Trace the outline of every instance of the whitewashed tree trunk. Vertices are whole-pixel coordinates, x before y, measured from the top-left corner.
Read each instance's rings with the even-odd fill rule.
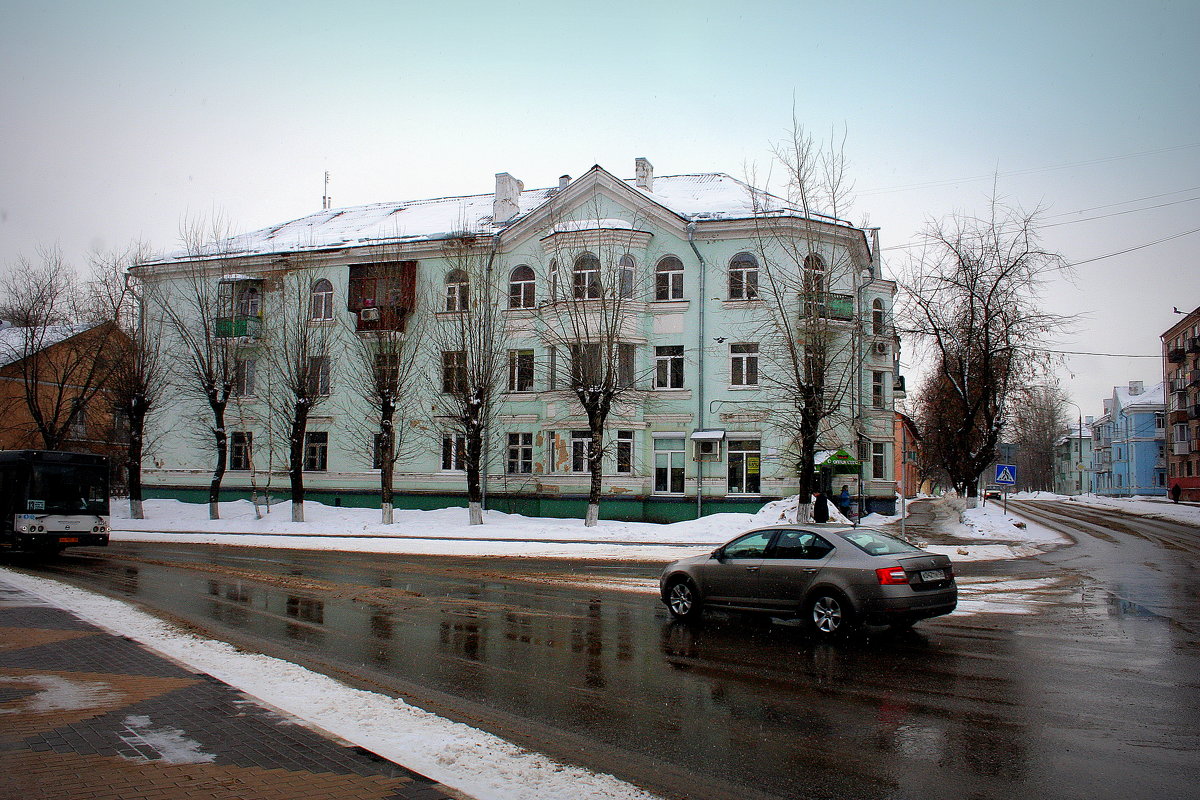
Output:
[[[219,504],[216,502],[209,502],[209,515],[210,520],[215,520],[220,519],[219,514]]]
[[[587,509],[585,519],[585,527],[593,527],[597,525],[599,512],[599,504],[593,503],[589,503]]]
[[[135,500],[131,498],[130,501],[130,518],[140,520],[146,518],[144,517],[143,500]]]
[[[292,522],[304,522],[304,505],[302,501],[300,502],[292,502]]]
[[[391,503],[382,503],[381,506],[383,524],[393,524],[394,520],[393,507]]]
[[[480,503],[476,502],[471,502],[469,505],[469,525],[483,525],[483,520],[482,507]]]

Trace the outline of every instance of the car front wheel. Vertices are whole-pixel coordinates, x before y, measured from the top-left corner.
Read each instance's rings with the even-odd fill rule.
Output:
[[[688,580],[678,580],[669,586],[667,593],[667,605],[669,612],[674,618],[684,620],[692,620],[699,617],[701,610],[701,604],[694,586]]]
[[[819,591],[808,601],[806,618],[814,633],[825,638],[830,638],[847,631],[853,627],[853,612],[847,600],[837,592],[829,591]]]

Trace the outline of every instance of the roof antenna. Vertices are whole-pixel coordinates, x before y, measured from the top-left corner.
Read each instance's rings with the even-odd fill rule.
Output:
[[[322,209],[327,210],[331,208],[331,198],[328,193],[328,188],[330,176],[329,170],[324,172],[324,192],[322,200]]]

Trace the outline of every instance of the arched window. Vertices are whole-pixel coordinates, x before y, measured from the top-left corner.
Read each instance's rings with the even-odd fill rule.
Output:
[[[882,299],[875,299],[872,304],[872,326],[873,334],[878,335],[886,335],[885,316],[885,311]]]
[[[666,256],[658,262],[655,272],[655,299],[659,301],[679,300],[683,298],[683,264],[679,258],[672,256]]]
[[[573,284],[573,295],[575,299],[598,299],[601,295],[601,278],[600,273],[601,265],[599,259],[593,254],[584,252],[575,262],[572,278]]]
[[[310,320],[317,321],[327,321],[333,319],[333,287],[330,281],[326,279],[320,279],[312,285],[310,300]]]
[[[826,281],[826,268],[825,263],[819,255],[811,253],[804,258],[804,291],[809,294],[817,294],[825,291]]]
[[[734,256],[729,265],[729,300],[750,300],[759,298],[758,287],[758,264],[756,259],[752,254],[744,252]]]
[[[509,298],[509,308],[533,308],[535,304],[535,276],[533,270],[528,265],[522,265],[515,268],[510,275]]]
[[[622,256],[619,262],[618,278],[619,280],[619,294],[621,298],[633,298],[634,289],[636,262],[631,255],[627,254]]]
[[[457,269],[450,272],[446,278],[446,311],[466,311],[468,302],[468,281],[466,273]]]

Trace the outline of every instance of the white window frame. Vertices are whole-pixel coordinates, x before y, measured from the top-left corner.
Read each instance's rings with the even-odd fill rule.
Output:
[[[684,389],[684,347],[680,345],[655,346],[655,366],[654,389]]]
[[[730,344],[730,386],[737,387],[759,387],[759,377],[758,373],[760,349],[757,342],[739,342]],[[754,349],[735,353],[735,348],[752,348]],[[752,371],[753,381],[749,380]]]

